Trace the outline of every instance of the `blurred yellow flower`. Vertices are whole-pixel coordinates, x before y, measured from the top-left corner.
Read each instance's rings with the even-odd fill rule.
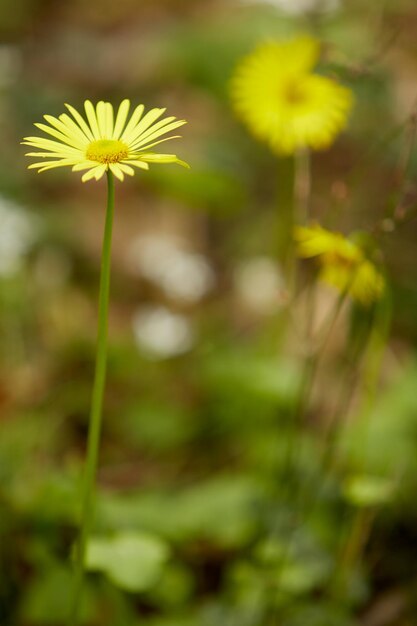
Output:
[[[130,101],[126,99],[120,104],[116,117],[111,103],[100,101],[95,107],[88,99],[84,104],[86,119],[72,106],[65,104],[72,117],[65,113],[56,118],[49,115],[43,116],[49,125],[38,123],[34,125],[56,140],[43,137],[26,137],[22,143],[36,148],[42,152],[28,152],[27,156],[50,160],[33,163],[28,167],[38,169],[39,173],[56,167],[71,166],[73,171],[86,171],[81,178],[83,182],[93,179],[99,180],[108,169],[120,180],[124,180],[124,174],[133,175],[135,167],[145,170],[149,169],[149,163],[175,163],[189,167],[174,154],[161,154],[150,151],[154,146],[179,136],[160,137],[187,123],[174,117],[165,117],[157,122],[166,109],[162,108],[152,109],[144,115],[144,105],[137,105],[127,123]]]
[[[316,257],[320,267],[320,279],[336,288],[342,293],[347,293],[355,300],[366,306],[379,299],[384,291],[385,282],[383,277],[372,262],[367,259],[363,251],[358,245],[341,234],[329,231],[316,224],[309,227],[296,227],[294,236],[297,243],[297,253],[299,257],[306,258]]]
[[[353,94],[349,89],[340,85],[332,79],[311,72],[319,57],[320,45],[317,40],[309,36],[301,36],[285,42],[272,42],[260,45],[254,52],[242,60],[233,77],[231,87],[232,101],[236,112],[257,138],[268,143],[273,151],[278,153],[291,154],[301,148],[323,149],[329,146],[346,125],[348,116],[353,105]]]

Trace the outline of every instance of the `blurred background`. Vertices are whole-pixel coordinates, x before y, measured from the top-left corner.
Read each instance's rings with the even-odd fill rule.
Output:
[[[71,0],[0,0],[0,316],[0,626],[58,626],[66,622],[71,574],[69,556],[76,533],[80,476],[84,456],[95,347],[96,311],[106,182],[81,184],[79,175],[60,169],[40,175],[28,170],[21,140],[45,114],[60,115],[65,101],[80,109],[85,98],[119,103],[125,97],[148,108],[166,106],[169,114],[188,121],[174,149],[193,169],[157,165],[117,186],[111,305],[109,361],[94,543],[82,623],[105,626],[411,626],[417,623],[415,546],[417,541],[417,368],[415,357],[417,290],[417,201],[415,139],[417,108],[416,0],[152,0]],[[282,305],[283,278],[277,261],[277,214],[291,193],[291,178],[281,174],[290,164],[253,140],[235,119],[229,103],[229,80],[237,61],[261,41],[307,31],[323,41],[322,68],[355,91],[356,105],[348,129],[330,150],[313,155],[312,216],[334,230],[369,232],[384,264],[392,302],[390,341],[385,349],[378,344],[370,358],[346,374],[346,336],[360,337],[366,322],[351,307],[343,311],[332,333],[308,408],[295,433],[291,421],[299,383],[302,353],[291,335],[283,343],[277,322]],[[288,436],[295,436],[297,453],[292,473],[317,499],[304,508],[281,478]],[[319,461],[326,427],[333,416],[344,424],[336,466],[324,472]],[[320,287],[316,295],[317,315],[325,315],[336,299],[330,288]],[[294,316],[306,316],[301,292]],[[373,388],[364,401],[361,389]]]

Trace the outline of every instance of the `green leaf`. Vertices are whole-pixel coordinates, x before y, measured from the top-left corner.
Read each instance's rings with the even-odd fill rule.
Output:
[[[134,592],[144,591],[150,588],[156,583],[169,556],[169,548],[161,539],[149,534],[128,532],[110,537],[96,537],[89,541],[87,553],[87,565],[88,569],[102,572],[116,585],[125,590]]]
[[[70,610],[70,598],[68,591],[72,584],[72,571],[60,565],[55,564],[37,573],[26,589],[22,603],[22,619],[24,623],[42,624],[54,626],[63,623],[67,620]],[[81,607],[82,622],[91,620],[94,610],[93,597],[88,587],[88,593],[84,595]]]
[[[182,490],[174,490],[168,493],[164,492],[132,493],[128,495],[100,494],[98,502],[98,517],[104,526],[119,529],[141,528],[149,532],[156,532],[170,542],[186,542],[202,538],[222,547],[235,548],[249,542],[256,526],[257,504],[263,495],[263,487],[250,477],[243,475],[237,476],[224,474]]]
[[[383,505],[391,500],[395,491],[395,486],[392,480],[374,476],[366,475],[354,475],[349,478],[345,485],[344,490],[345,497],[353,504],[360,507]]]

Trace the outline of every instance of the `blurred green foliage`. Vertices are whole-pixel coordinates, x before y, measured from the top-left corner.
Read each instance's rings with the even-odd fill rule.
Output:
[[[85,98],[141,101],[168,109],[187,121],[180,155],[193,165],[190,174],[163,167],[118,188],[108,384],[94,536],[89,553],[90,570],[82,613],[84,626],[333,626],[378,625],[379,603],[399,589],[400,601],[389,625],[404,626],[414,623],[415,544],[417,431],[415,343],[416,277],[416,158],[413,152],[416,12],[414,0],[380,2],[345,1],[337,12],[289,14],[268,4],[190,0],[57,2],[49,0],[2,0],[0,7],[0,121],[3,149],[0,156],[0,217],[3,204],[13,200],[26,211],[36,236],[19,255],[17,267],[3,269],[0,255],[0,624],[6,626],[59,626],[67,620],[72,547],[77,530],[80,485],[94,353],[95,314],[104,186],[80,184],[77,177],[61,170],[45,178],[27,171],[20,140],[45,113],[60,113],[64,100],[79,105]],[[275,312],[255,308],[237,289],[236,273],[251,257],[275,259],[277,235],[276,193],[289,198],[291,181],[279,176],[275,158],[253,141],[233,118],[228,102],[228,81],[235,62],[259,40],[309,30],[324,40],[323,66],[353,88],[357,105],[348,131],[330,151],[313,157],[312,216],[339,230],[367,230],[383,256],[392,292],[392,336],[383,356],[380,383],[372,398],[372,361],[365,357],[372,342],[367,315],[346,311],[318,374],[312,401],[301,422],[294,424],[303,361],[292,337],[284,347],[278,293]],[[126,252],[137,234],[172,234],[208,259],[217,279],[212,291],[196,302],[177,301],[129,264]],[[163,306],[188,318],[195,331],[194,347],[185,353],[151,357],[135,340],[131,322],[135,311],[151,304]],[[331,442],[332,455],[323,464],[323,446]],[[303,301],[296,312],[296,330],[306,308]],[[295,446],[294,462],[288,465],[288,441]],[[330,294],[319,291],[317,298],[325,307]],[[264,286],[255,279],[250,289],[261,292]],[[362,527],[370,531],[358,538],[358,518]],[[366,353],[357,359],[355,345]]]

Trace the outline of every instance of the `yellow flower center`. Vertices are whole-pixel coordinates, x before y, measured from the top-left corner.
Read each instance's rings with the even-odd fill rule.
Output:
[[[360,252],[352,249],[353,250],[335,250],[329,251],[323,255],[323,260],[326,265],[332,265],[342,267],[346,269],[350,269],[357,268],[361,264],[362,260],[362,256]]]
[[[102,139],[90,143],[86,152],[86,156],[88,160],[97,161],[104,164],[115,163],[122,161],[124,159],[128,158],[128,154],[129,150],[127,145],[121,141],[117,140],[112,140]]]
[[[307,97],[306,91],[300,83],[299,81],[293,80],[288,80],[283,86],[283,97],[286,103],[291,106],[303,104],[306,101]]]

